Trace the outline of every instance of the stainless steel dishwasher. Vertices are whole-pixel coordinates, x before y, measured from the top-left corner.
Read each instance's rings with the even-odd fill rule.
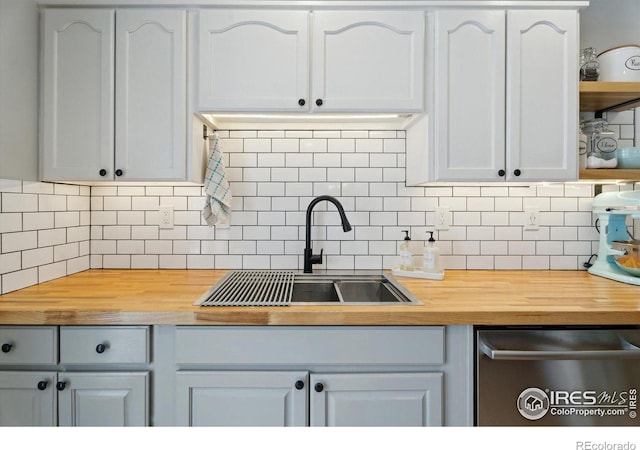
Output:
[[[478,426],[639,426],[638,409],[638,390],[640,386],[640,327],[612,328],[608,327],[548,328],[503,327],[499,328],[477,327],[476,331],[475,418]]]

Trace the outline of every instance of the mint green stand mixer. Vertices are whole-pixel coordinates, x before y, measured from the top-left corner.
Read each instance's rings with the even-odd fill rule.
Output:
[[[624,192],[613,192],[601,193],[594,198],[593,205],[593,211],[599,220],[600,235],[597,260],[588,270],[589,273],[629,284],[640,285],[640,268],[626,267],[616,261],[616,257],[625,256],[628,250],[621,249],[626,246],[640,246],[640,241],[634,240],[629,230],[628,218],[635,219],[640,219],[640,191],[626,191]]]

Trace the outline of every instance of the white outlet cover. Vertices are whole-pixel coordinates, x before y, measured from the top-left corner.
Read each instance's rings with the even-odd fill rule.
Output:
[[[540,213],[539,208],[535,207],[526,207],[524,213],[524,230],[538,230],[540,225]]]
[[[443,206],[439,206],[435,208],[435,212],[434,225],[435,230],[448,230],[450,226],[450,214],[449,207]]]
[[[174,214],[173,205],[160,205],[158,212],[158,220],[160,229],[172,229],[174,226]]]

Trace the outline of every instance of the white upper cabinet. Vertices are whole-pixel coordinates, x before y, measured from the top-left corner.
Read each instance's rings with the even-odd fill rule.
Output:
[[[202,10],[199,22],[199,108],[203,111],[373,112],[394,111],[421,111],[423,107],[424,17],[423,12],[371,11],[323,11],[310,13],[301,11]]]
[[[156,179],[184,179],[186,163],[185,152],[187,123],[186,110],[186,12],[179,10],[146,10],[122,10],[117,12],[116,29],[116,142],[115,151],[116,171],[119,167],[124,172],[122,176],[127,179],[149,180]]]
[[[99,178],[100,169],[113,175],[114,117],[114,11],[98,9],[45,9],[44,13],[43,44],[42,114],[41,171],[44,180],[90,180]]]
[[[505,11],[444,11],[435,13],[435,49],[434,80],[435,122],[434,147],[436,166],[436,179],[441,180],[497,180],[498,170],[505,167]]]
[[[578,119],[578,14],[574,11],[509,11],[507,18],[507,149],[508,180],[525,181],[536,180],[553,181],[576,180],[578,176],[577,147]],[[519,177],[512,174],[517,168],[522,172]]]
[[[306,11],[260,11],[223,9],[219,10],[201,10],[199,24],[199,106],[201,110],[218,111],[292,111],[305,110],[309,87],[308,37],[309,19]]]
[[[408,130],[408,140],[413,135],[428,141],[428,146],[408,144],[407,165],[407,180],[410,185],[432,181],[568,181],[577,179],[577,100],[578,16],[576,10],[474,10],[436,11],[429,18],[429,36],[433,36],[433,44],[429,47],[428,110],[433,112],[428,123],[429,134]]]
[[[186,12],[181,10],[135,9],[112,10],[91,9],[44,9],[43,74],[41,168],[43,180],[105,181],[112,180],[185,180],[187,159],[186,78]]]
[[[338,11],[319,11],[313,13],[312,66],[312,109],[319,111],[363,111],[378,112],[382,111],[419,112],[423,107],[424,78],[423,73],[424,49],[424,16],[421,12],[375,11],[344,12]]]

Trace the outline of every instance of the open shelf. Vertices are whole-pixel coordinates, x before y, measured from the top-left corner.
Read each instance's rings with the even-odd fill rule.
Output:
[[[581,181],[594,180],[622,180],[630,182],[635,182],[640,181],[640,169],[581,169],[579,172],[579,178]]]
[[[640,106],[640,82],[620,82],[584,81],[580,83],[580,111],[586,112],[597,111],[622,111]]]

